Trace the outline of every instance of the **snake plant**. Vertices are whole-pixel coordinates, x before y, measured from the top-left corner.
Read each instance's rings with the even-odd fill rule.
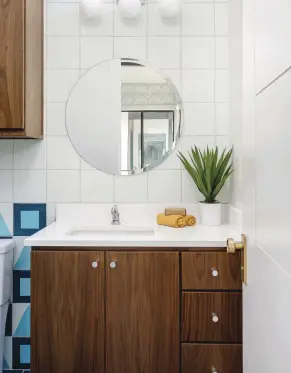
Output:
[[[180,151],[178,156],[185,168],[204,197],[205,199],[204,203],[217,203],[216,197],[224,185],[227,180],[234,171],[232,168],[232,162],[231,160],[233,152],[233,148],[229,151],[225,148],[220,155],[217,147],[210,149],[208,147],[202,151],[195,145],[188,153],[189,157],[189,161]]]

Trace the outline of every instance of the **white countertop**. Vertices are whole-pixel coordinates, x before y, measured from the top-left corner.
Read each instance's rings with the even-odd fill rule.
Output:
[[[109,235],[83,236],[75,236],[68,234],[69,230],[55,222],[37,233],[25,239],[24,245],[29,246],[82,246],[86,247],[90,246],[103,247],[181,247],[226,247],[226,239],[230,237],[239,240],[240,236],[233,226],[229,225],[223,225],[219,227],[208,227],[200,225],[196,225],[195,227],[173,228],[159,226],[153,227],[156,234],[149,236],[148,235],[130,236]]]
[[[70,234],[71,229],[88,225],[94,227],[110,227],[110,209],[113,204],[94,205],[71,204],[68,206],[63,205],[57,208],[57,220],[32,236],[26,238],[24,243],[26,246],[39,247],[54,247],[58,246],[69,247],[100,247],[104,248],[111,247],[183,247],[202,248],[225,247],[228,238],[233,238],[240,241],[240,230],[238,224],[226,224],[216,227],[209,227],[198,224],[194,227],[174,228],[159,226],[155,223],[155,217],[156,211],[162,211],[161,206],[150,207],[144,206],[139,206],[119,205],[121,216],[121,227],[131,226],[146,227],[151,227],[154,231],[152,235],[144,234],[132,235],[120,234],[111,234],[106,232],[101,234],[75,235]],[[188,206],[186,210],[195,215],[195,208]],[[144,216],[148,218],[141,221]]]

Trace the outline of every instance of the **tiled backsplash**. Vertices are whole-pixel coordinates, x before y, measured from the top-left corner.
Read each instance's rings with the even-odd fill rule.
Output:
[[[142,9],[141,17],[137,20],[124,19],[120,16],[116,2],[105,1],[102,6],[103,11],[99,22],[86,20],[80,12],[79,1],[61,1],[46,2],[45,66],[46,70],[45,99],[45,136],[43,141],[29,140],[0,140],[0,237],[14,234],[17,245],[14,278],[14,303],[9,312],[5,350],[6,369],[26,369],[29,365],[29,327],[29,248],[23,248],[24,237],[39,229],[54,219],[54,203],[92,202],[159,203],[196,203],[197,197],[193,183],[181,166],[176,154],[172,154],[165,162],[152,171],[132,177],[115,177],[96,170],[84,162],[76,152],[67,137],[65,125],[65,105],[71,88],[84,71],[101,61],[115,57],[130,57],[148,61],[165,72],[171,78],[181,94],[184,107],[184,134],[178,145],[178,150],[186,151],[194,144],[199,146],[228,145],[228,3],[208,0],[181,2],[181,14],[175,19],[164,20],[159,13],[157,2],[148,2]]]
[[[10,140],[0,141],[0,202],[6,203],[17,202],[23,203],[90,202],[111,202],[115,201],[134,202],[195,202],[197,198],[193,184],[189,182],[175,153],[154,171],[155,177],[150,173],[140,176],[130,177],[125,180],[99,172],[86,164],[75,151],[67,136],[65,126],[65,107],[68,94],[73,85],[84,70],[103,60],[119,56],[128,57],[139,57],[152,63],[164,71],[171,77],[181,93],[185,111],[185,122],[183,136],[177,147],[186,152],[194,143],[201,146],[217,144],[223,146],[228,144],[228,35],[227,18],[228,4],[202,1],[181,3],[181,15],[175,20],[163,20],[159,12],[157,2],[149,3],[142,8],[142,16],[138,21],[122,19],[115,3],[107,2],[103,4],[103,12],[100,23],[89,21],[79,14],[79,2],[57,2],[47,2],[46,27],[46,118],[45,123],[46,135],[43,141],[27,140]],[[176,187],[169,187],[169,181]]]
[[[16,247],[14,254],[13,287],[12,302],[9,306],[6,324],[3,368],[7,370],[12,369],[30,369],[30,248],[23,245],[24,239],[29,235],[33,234],[46,226],[47,217],[46,204],[18,204],[16,203],[12,205],[12,217],[6,214],[0,215],[0,238],[9,237],[14,236]]]

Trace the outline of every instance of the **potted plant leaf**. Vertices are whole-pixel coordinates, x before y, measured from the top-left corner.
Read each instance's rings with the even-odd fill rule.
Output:
[[[210,226],[216,226],[221,224],[222,218],[222,207],[220,202],[216,198],[228,179],[234,171],[232,167],[232,160],[233,148],[227,152],[226,148],[220,153],[217,147],[210,149],[208,147],[202,151],[195,146],[188,152],[189,158],[188,160],[180,151],[178,156],[185,168],[204,197],[205,201],[199,201],[201,223]]]

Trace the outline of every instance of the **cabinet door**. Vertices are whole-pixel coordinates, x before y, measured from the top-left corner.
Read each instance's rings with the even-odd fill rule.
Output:
[[[210,345],[204,344],[191,344],[182,344],[182,373],[242,373],[242,345],[234,345],[214,344]]]
[[[32,252],[32,260],[31,279],[32,283],[31,298],[32,315],[31,336],[32,353],[31,360],[31,373],[100,373],[104,371],[104,253],[67,251],[65,252]]]
[[[106,256],[106,285],[107,291],[106,300],[106,373],[179,373],[179,367],[179,260],[178,253],[158,252],[108,252]]]
[[[24,105],[23,103],[24,81],[24,13],[25,6],[24,0],[1,0],[0,3],[0,129],[22,129],[24,125],[23,116]]]

